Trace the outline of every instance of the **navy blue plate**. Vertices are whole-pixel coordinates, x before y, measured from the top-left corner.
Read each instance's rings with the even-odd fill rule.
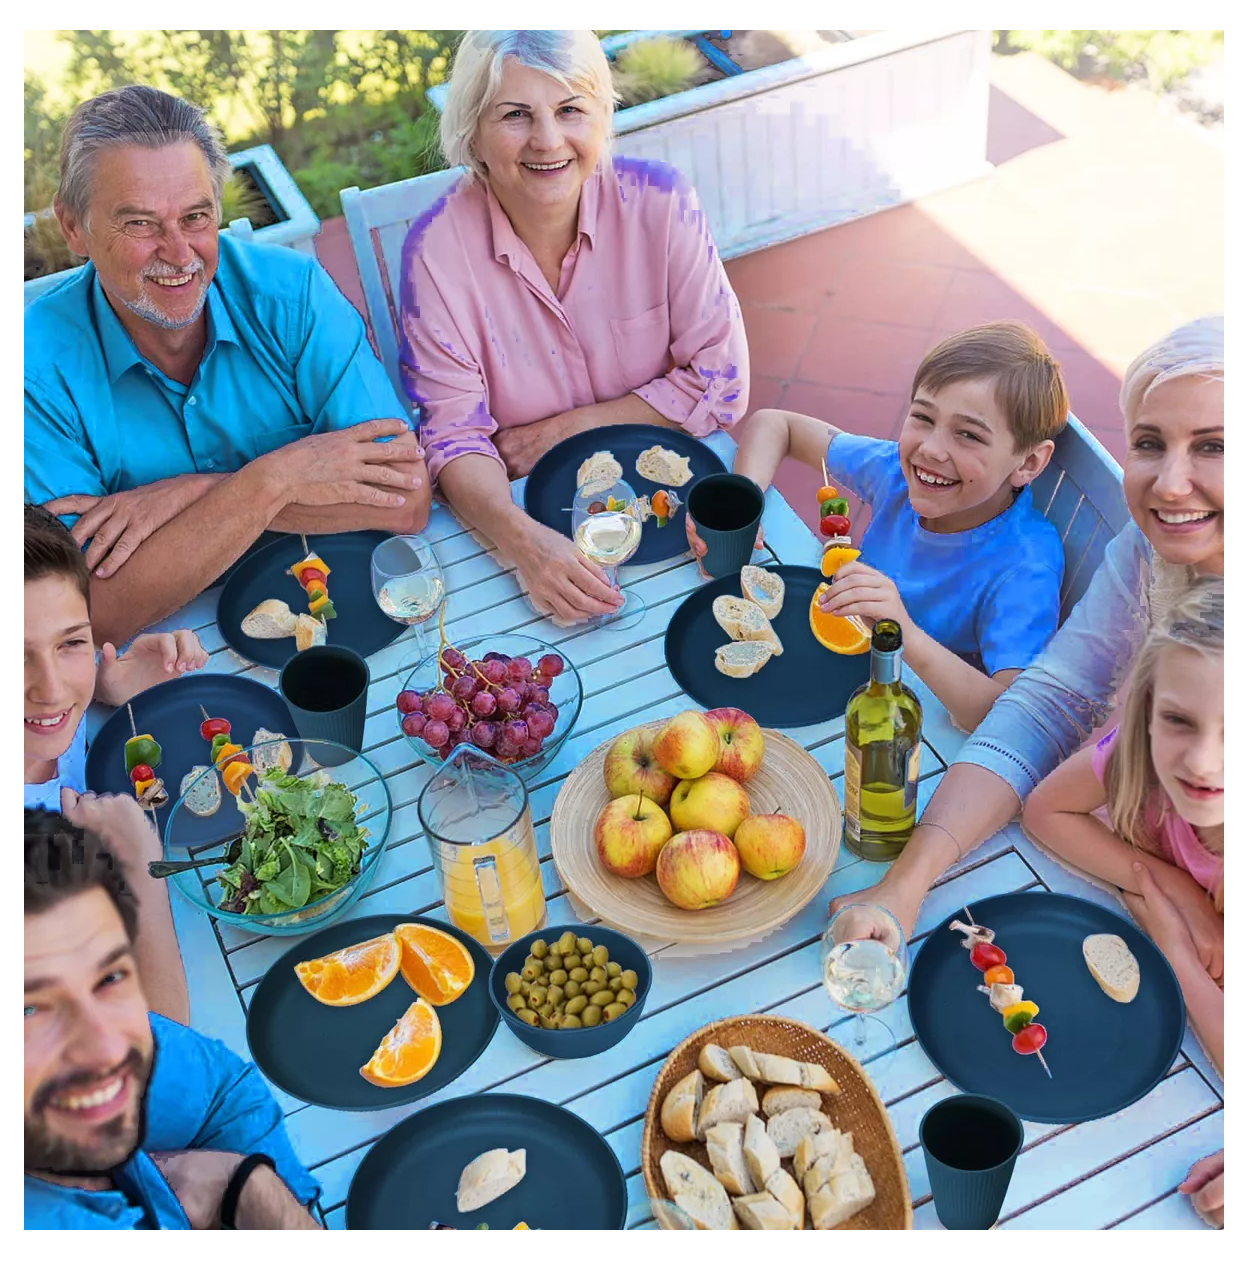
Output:
[[[286,535],[243,560],[223,586],[218,602],[217,623],[226,644],[245,660],[280,670],[297,651],[294,637],[269,640],[250,638],[241,632],[242,619],[264,600],[273,599],[284,601],[295,614],[307,612],[308,602],[302,587],[286,570],[304,557],[299,535]],[[309,548],[320,556],[332,572],[326,584],[338,617],[327,621],[327,644],[350,647],[365,659],[402,636],[407,628],[384,615],[376,604],[371,585],[370,561],[374,548],[390,536],[386,532],[365,530],[340,534],[307,536]]]
[[[195,766],[210,764],[210,745],[199,735],[203,706],[210,716],[225,718],[232,724],[232,739],[245,748],[251,746],[254,733],[262,727],[294,739],[298,735],[286,703],[275,690],[245,677],[201,671],[163,682],[136,695],[130,702],[137,733],[149,733],[162,746],[162,762],[154,771],[161,778],[170,801],[155,813],[159,834],[164,837],[167,819],[179,798],[182,778]],[[133,734],[127,707],[122,705],[103,724],[89,748],[86,766],[86,786],[95,793],[134,794],[124,762],[124,744]],[[235,837],[245,825],[232,797],[223,790],[221,806],[214,815],[200,818],[186,811],[179,813],[177,846],[195,849]]]
[[[524,508],[531,518],[572,539],[572,515],[569,511],[575,498],[578,466],[596,451],[609,450],[623,467],[622,479],[639,495],[651,496],[656,490],[672,490],[684,503],[662,529],[653,517],[645,523],[641,544],[627,566],[651,563],[681,555],[688,550],[685,528],[685,493],[700,477],[726,471],[723,462],[708,446],[685,432],[643,424],[609,426],[577,434],[555,445],[535,463],[524,488]],[[692,478],[683,488],[668,488],[639,476],[634,464],[642,452],[658,444],[690,459]]]
[[[720,595],[743,597],[738,573],[702,584],[673,613],[665,637],[665,656],[670,672],[681,689],[704,708],[735,707],[746,711],[761,725],[777,728],[799,727],[828,721],[843,716],[851,692],[869,679],[869,653],[849,656],[832,653],[816,640],[809,625],[809,607],[818,584],[826,582],[817,568],[774,564],[763,568],[779,575],[787,586],[782,611],[772,622],[785,651],[768,662],[754,675],[741,679],[725,676],[715,668],[715,651],[732,640],[713,618],[713,601]]]
[[[949,922],[966,919],[959,908],[944,918],[915,955],[908,984],[908,1009],[917,1040],[941,1074],[962,1091],[995,1097],[1025,1120],[1053,1124],[1078,1124],[1122,1111],[1147,1094],[1163,1079],[1178,1054],[1185,1030],[1185,1008],[1175,976],[1159,950],[1132,921],[1094,903],[1067,895],[1047,892],[1026,892],[991,897],[969,906],[975,921],[992,929],[1026,998],[1039,1006],[1038,1021],[1049,1033],[1043,1055],[1054,1078],[1050,1079],[1036,1057],[1015,1054],[1002,1020],[977,988],[982,980]],[[1119,1004],[1101,990],[1085,964],[1081,945],[1088,934],[1119,934],[1138,961],[1141,977],[1139,992],[1130,1004]]]
[[[496,1030],[498,1016],[488,993],[492,959],[470,936],[444,921],[422,916],[400,913],[362,917],[330,926],[300,942],[270,966],[248,1005],[247,1040],[254,1061],[269,1080],[302,1101],[332,1109],[360,1111],[387,1109],[423,1098],[452,1082],[480,1057]],[[472,983],[457,1000],[436,1008],[442,1032],[442,1049],[433,1068],[414,1084],[393,1088],[376,1087],[359,1074],[387,1033],[418,996],[399,974],[377,996],[353,1006],[328,1006],[314,999],[297,979],[295,965],[385,934],[401,923],[428,924],[454,936],[469,948],[476,969]]]
[[[533,1230],[620,1230],[626,1226],[627,1196],[625,1177],[613,1150],[594,1128],[574,1113],[535,1097],[489,1093],[444,1101],[408,1117],[381,1137],[361,1161],[350,1185],[344,1214],[347,1229],[429,1229],[433,1221],[464,1231],[484,1223],[491,1229],[510,1230],[522,1220]],[[477,1210],[463,1214],[457,1211],[456,1190],[463,1168],[484,1152],[500,1148],[526,1150],[526,1175],[512,1190]]]

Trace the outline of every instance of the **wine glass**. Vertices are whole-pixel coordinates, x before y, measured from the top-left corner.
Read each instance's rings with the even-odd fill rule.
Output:
[[[660,1198],[648,1198],[631,1205],[628,1212],[627,1227],[634,1230],[695,1230],[696,1226],[690,1215],[674,1203]]]
[[[616,576],[617,568],[635,554],[641,541],[643,521],[636,494],[627,483],[619,481],[606,489],[580,488],[573,503],[573,541],[583,556],[604,569],[610,584],[622,592],[623,602],[616,612],[604,615],[595,621],[599,626],[610,625],[626,629],[638,623],[645,613],[645,606],[638,594],[620,589]]]
[[[837,1006],[854,1013],[852,1050],[861,1061],[867,1052],[869,1024],[873,1024],[879,1037],[885,1036],[888,1048],[895,1044],[894,1033],[882,1019],[865,1017],[886,1007],[901,994],[905,986],[908,958],[907,943],[900,924],[889,911],[873,904],[850,904],[841,909],[832,920],[821,940],[823,982],[828,994]],[[873,937],[865,937],[868,923]]]
[[[446,594],[443,570],[430,544],[418,535],[392,536],[375,547],[371,557],[371,583],[376,602],[384,614],[399,623],[412,626],[418,649],[418,662],[428,654],[424,624],[440,610]]]

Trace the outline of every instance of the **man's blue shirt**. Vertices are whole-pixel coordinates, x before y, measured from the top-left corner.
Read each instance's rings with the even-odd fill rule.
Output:
[[[223,233],[219,239],[219,262],[205,305],[208,321],[205,351],[190,387],[171,380],[142,356],[105,297],[92,265],[30,305],[25,312],[25,500],[36,503],[71,494],[103,495],[190,473],[233,473],[257,457],[306,436],[342,428],[375,418],[408,416],[368,341],[362,320],[315,259],[288,248],[245,243]]]
[[[1063,545],[1054,527],[1034,508],[1030,491],[1021,492],[1007,509],[985,524],[966,531],[939,534],[923,527],[910,502],[896,442],[839,432],[828,445],[827,464],[831,476],[872,507],[873,516],[861,542],[861,561],[888,576],[896,585],[905,608],[913,622],[941,645],[990,675],[1004,669],[1026,669],[1056,631],[1064,563]]]
[[[146,1121],[140,1150],[113,1174],[115,1189],[94,1192],[24,1177],[25,1228],[189,1229],[183,1210],[149,1154],[166,1151],[219,1150],[244,1154],[263,1152],[274,1160],[277,1172],[300,1203],[307,1206],[320,1194],[320,1187],[300,1164],[288,1140],[280,1108],[254,1065],[243,1061],[223,1044],[153,1013],[149,1016],[154,1040],[154,1062],[146,1099]]]

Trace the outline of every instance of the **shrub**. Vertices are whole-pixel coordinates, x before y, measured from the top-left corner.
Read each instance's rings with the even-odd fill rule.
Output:
[[[632,43],[617,56],[613,64],[615,85],[625,107],[673,95],[688,88],[704,65],[700,53],[690,43],[666,37],[657,37]]]
[[[1030,50],[1048,58],[1069,72],[1083,78],[1099,77],[1130,82],[1145,82],[1154,91],[1168,90],[1182,82],[1194,69],[1209,62],[1223,44],[1223,31],[1089,31],[998,31],[996,49],[1002,52]]]

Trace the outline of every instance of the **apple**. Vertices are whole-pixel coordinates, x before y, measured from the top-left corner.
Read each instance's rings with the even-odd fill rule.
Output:
[[[653,872],[660,852],[673,833],[672,826],[664,810],[641,793],[615,798],[600,811],[594,827],[593,838],[599,859],[606,869],[620,877],[635,878]]]
[[[729,776],[742,783],[748,781],[760,769],[765,753],[765,740],[760,727],[750,715],[737,708],[725,707],[706,711],[706,717],[713,725],[718,738],[718,755],[714,771]]]
[[[739,855],[732,841],[725,835],[714,831],[701,829],[678,833],[665,843],[656,861],[656,878],[662,892],[670,902],[681,908],[692,910],[708,907],[726,899],[734,890],[738,881],[741,865]]]
[[[605,784],[612,798],[642,793],[661,807],[668,803],[677,779],[659,766],[653,752],[653,734],[645,728],[634,728],[618,736],[613,742],[605,757],[604,766]]]
[[[681,831],[703,829],[712,830],[732,838],[736,831],[751,812],[749,797],[743,786],[735,779],[716,772],[710,772],[697,779],[680,781],[673,792],[669,807],[670,817],[676,830]]]
[[[694,780],[709,772],[716,762],[718,753],[718,739],[712,724],[703,713],[689,710],[681,713],[667,721],[653,738],[653,756],[664,771],[681,780]]]
[[[747,817],[732,837],[745,871],[760,879],[771,880],[792,871],[800,863],[805,851],[806,841],[804,827],[792,817],[778,812]]]

